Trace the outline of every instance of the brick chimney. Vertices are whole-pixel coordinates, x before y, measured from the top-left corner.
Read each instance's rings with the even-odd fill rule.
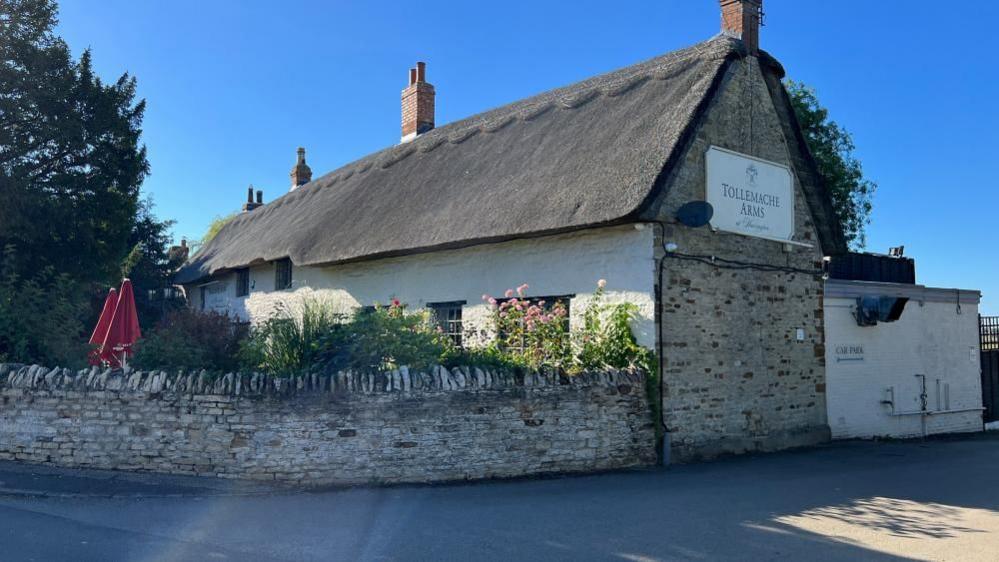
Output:
[[[417,61],[416,67],[409,70],[409,84],[402,92],[401,98],[402,104],[402,135],[401,142],[408,142],[420,135],[433,129],[435,124],[435,89],[430,83],[426,82],[426,63]]]
[[[262,200],[262,191],[257,191],[257,198],[255,203],[254,198],[254,188],[252,184],[248,187],[247,196],[247,201],[243,204],[242,211],[245,212],[249,212],[263,205]]]
[[[297,163],[292,169],[290,174],[291,180],[291,186],[290,191],[293,191],[297,188],[311,181],[312,177],[312,172],[310,167],[306,163],[305,156],[306,150],[302,147],[297,148]]]
[[[763,0],[720,0],[722,15],[722,32],[741,39],[750,55],[756,56],[759,52],[759,31],[762,21],[763,10],[762,8]]]
[[[186,238],[182,238],[179,246],[175,245],[170,247],[168,250],[168,260],[178,265],[186,262],[189,256],[189,247]]]

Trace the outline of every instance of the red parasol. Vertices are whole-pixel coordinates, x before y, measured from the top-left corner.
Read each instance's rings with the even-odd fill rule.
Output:
[[[116,307],[118,302],[118,296],[116,288],[111,288],[105,301],[96,326],[89,341],[90,344],[98,346],[98,348],[91,352],[88,358],[91,365],[100,365],[101,347],[105,339]]]
[[[124,279],[119,292],[117,302],[101,349],[100,358],[115,367],[125,367],[127,356],[132,353],[132,346],[141,336],[136,310],[132,285],[130,279]]]

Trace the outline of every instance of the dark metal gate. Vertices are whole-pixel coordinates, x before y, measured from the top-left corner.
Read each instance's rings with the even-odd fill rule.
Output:
[[[988,317],[980,315],[980,339],[982,390],[983,394],[984,418],[986,422],[999,421],[999,317],[994,316]]]

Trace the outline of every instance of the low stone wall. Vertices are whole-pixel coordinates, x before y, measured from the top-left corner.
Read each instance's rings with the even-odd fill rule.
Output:
[[[260,374],[210,377],[205,373],[182,373],[49,369],[40,366],[0,365],[0,458],[68,466],[283,481],[307,485],[433,482],[605,470],[648,465],[656,461],[654,429],[641,373],[618,371],[563,377],[551,373],[519,374],[462,368],[414,374],[405,369],[383,374],[342,373],[285,380]]]

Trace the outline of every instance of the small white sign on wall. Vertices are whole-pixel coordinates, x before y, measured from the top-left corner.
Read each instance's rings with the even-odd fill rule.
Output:
[[[848,362],[864,362],[865,352],[862,344],[856,343],[858,344],[838,344],[834,346],[834,350],[835,358],[837,363]]]
[[[205,302],[205,310],[223,313],[227,312],[228,308],[228,284],[220,282],[206,285],[204,294]]]
[[[707,177],[706,198],[715,210],[710,225],[716,229],[750,236],[789,241],[794,236],[794,199],[792,174],[787,166],[712,146],[706,154]]]

